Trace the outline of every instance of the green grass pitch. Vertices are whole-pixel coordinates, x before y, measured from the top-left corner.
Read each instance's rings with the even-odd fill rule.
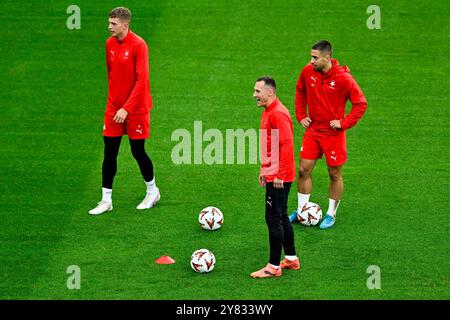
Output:
[[[1,1],[2,35],[0,39],[0,148],[0,299],[450,299],[449,226],[450,191],[449,24],[447,1],[377,1],[381,9],[381,30],[368,30],[366,9],[372,1],[235,1],[74,1],[81,8],[81,30],[69,30],[66,25],[68,1],[15,1]],[[311,44],[324,37],[332,42],[336,59],[349,66],[368,99],[368,111],[358,125],[347,133],[349,160],[344,169],[345,191],[334,228],[327,230],[294,226],[301,271],[288,271],[279,279],[252,280],[248,274],[263,266],[268,260],[268,234],[264,219],[264,190],[257,184],[258,165],[173,165],[170,155],[175,143],[171,139],[172,131],[183,127],[192,132],[195,119],[203,122],[203,129],[258,128],[261,113],[251,96],[255,78],[269,73],[277,80],[279,97],[294,117],[295,86],[300,70],[308,62]],[[139,214],[135,208],[146,191],[126,138],[122,142],[114,188],[114,211],[94,218],[86,214],[101,197],[102,123],[107,91],[104,50],[107,33],[107,12],[117,5],[128,6],[133,13],[132,29],[146,40],[150,48],[150,83],[155,106],[151,114],[152,137],[146,145],[154,164],[157,183],[163,196],[156,208]],[[188,265],[192,251],[205,247],[211,249],[218,260],[214,272],[203,275],[194,273]],[[211,204],[223,210],[226,222],[219,231],[205,232],[197,224],[198,211]],[[314,188],[311,200],[327,207],[328,176],[322,160],[313,174]],[[81,290],[68,290],[66,268],[76,264],[81,270]],[[381,289],[369,290],[366,286],[370,264],[381,267]],[[174,265],[156,265],[153,260],[166,253],[177,261]],[[303,130],[295,123],[296,154],[299,149]],[[289,210],[296,208],[296,183],[289,197]]]

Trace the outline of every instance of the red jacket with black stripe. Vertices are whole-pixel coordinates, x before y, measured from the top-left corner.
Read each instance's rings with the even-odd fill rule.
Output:
[[[294,152],[293,125],[291,117],[287,108],[276,98],[270,105],[266,107],[262,114],[260,127],[261,159],[261,167],[260,174],[265,176],[266,182],[273,182],[275,178],[288,182],[292,182],[296,180],[296,174]]]

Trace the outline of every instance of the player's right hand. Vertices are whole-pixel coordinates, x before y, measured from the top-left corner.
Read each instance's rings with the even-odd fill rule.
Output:
[[[311,118],[310,117],[306,117],[300,121],[300,124],[305,128],[309,128],[312,122]]]
[[[114,122],[119,123],[124,123],[125,120],[128,114],[128,113],[125,109],[121,108],[116,113],[113,119]]]
[[[267,186],[266,185],[266,183],[265,176],[263,175],[259,175],[259,184],[263,187]]]

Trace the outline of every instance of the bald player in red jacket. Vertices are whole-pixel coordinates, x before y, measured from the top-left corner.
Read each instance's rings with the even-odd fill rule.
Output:
[[[118,7],[109,12],[109,30],[111,34],[106,43],[106,62],[108,82],[108,96],[104,120],[103,132],[104,146],[104,158],[102,168],[102,199],[95,208],[88,212],[92,215],[98,215],[113,209],[112,202],[112,187],[117,168],[117,157],[121,141],[123,135],[128,135],[132,154],[137,162],[146,185],[147,192],[143,201],[136,208],[140,210],[152,208],[160,198],[160,193],[155,183],[153,164],[145,150],[145,141],[150,135],[150,110],[153,105],[150,93],[149,74],[148,47],[144,40],[129,29],[129,25],[131,18],[131,12],[126,7]]]
[[[296,117],[299,123],[305,128],[300,155],[300,164],[298,174],[298,208],[290,217],[291,222],[295,221],[297,214],[309,200],[312,189],[312,180],[311,175],[317,160],[325,156],[330,178],[329,195],[329,206],[325,217],[320,225],[321,229],[331,228],[334,224],[336,219],[336,212],[342,196],[343,190],[342,166],[347,162],[346,131],[355,125],[361,118],[367,109],[367,103],[364,95],[354,78],[350,75],[350,71],[346,66],[341,67],[337,60],[331,58],[332,54],[332,46],[328,41],[322,40],[313,45],[311,52],[311,62],[303,68],[296,86]],[[351,110],[346,116],[345,107],[348,100],[353,104]]]
[[[269,232],[269,238],[270,252],[268,264],[260,270],[251,273],[251,277],[258,278],[278,277],[282,275],[282,269],[300,270],[300,261],[296,254],[293,228],[289,220],[287,213],[289,191],[292,183],[296,177],[294,150],[293,127],[291,116],[288,110],[277,97],[275,79],[265,76],[257,79],[255,85],[253,95],[259,107],[264,108],[262,113],[260,129],[261,145],[261,168],[258,183],[266,189],[265,219]],[[281,261],[281,255],[284,248],[285,258]]]

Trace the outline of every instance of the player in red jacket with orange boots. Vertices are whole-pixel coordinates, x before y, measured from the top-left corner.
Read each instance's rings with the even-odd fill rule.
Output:
[[[289,269],[296,270],[300,269],[300,262],[296,254],[293,229],[287,214],[288,197],[291,185],[296,177],[294,151],[293,126],[291,117],[289,112],[276,96],[276,83],[272,77],[260,77],[256,82],[253,95],[256,100],[258,106],[263,108],[260,128],[262,161],[258,184],[266,188],[265,218],[269,231],[270,256],[268,265],[259,270],[251,273],[251,277],[258,278],[278,277],[282,275],[282,269]],[[285,258],[281,261],[281,253],[284,248]]]

